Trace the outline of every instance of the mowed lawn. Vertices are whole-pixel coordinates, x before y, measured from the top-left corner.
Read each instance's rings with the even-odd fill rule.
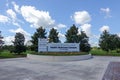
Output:
[[[27,50],[26,52],[21,53],[20,55],[14,53],[10,53],[10,51],[7,50],[4,50],[4,51],[0,52],[0,59],[4,59],[4,58],[20,58],[20,57],[26,57],[27,54],[29,53],[33,53],[34,54],[35,52],[32,51],[29,51]],[[93,49],[89,53],[91,53],[93,56],[120,56],[120,53],[114,50],[113,51],[111,51],[109,53],[100,49]],[[81,54],[84,55],[85,53],[83,54],[83,52],[80,52],[80,54],[77,53],[74,54],[74,52],[71,53],[65,53],[66,54],[62,53],[61,55],[60,52],[58,54],[56,53],[53,54],[53,53],[47,53],[48,55],[55,55],[55,56],[66,56],[67,55],[71,56],[71,55],[76,55],[76,56]],[[43,53],[41,55],[46,55],[46,53],[45,54]],[[64,55],[63,54],[64,54]]]
[[[120,56],[120,52],[118,52],[115,50],[110,51],[108,52],[104,51],[101,49],[93,49],[89,52],[93,55],[98,56]]]
[[[11,52],[7,50],[3,50],[5,51],[0,52],[0,59],[7,58],[17,58],[22,57],[26,57],[26,53],[23,53],[19,55],[14,53],[9,53]]]

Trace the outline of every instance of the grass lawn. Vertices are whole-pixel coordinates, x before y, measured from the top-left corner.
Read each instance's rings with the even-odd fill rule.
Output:
[[[89,52],[93,55],[98,56],[120,56],[120,53],[118,53],[114,50],[109,52],[109,53],[100,49],[93,49]]]
[[[9,58],[17,58],[22,57],[26,57],[26,55],[27,54],[23,53],[19,55],[12,53],[8,52],[10,51],[5,50],[5,51],[0,52],[0,59]]]
[[[5,51],[0,52],[0,59],[9,58],[15,58],[26,57],[26,55],[27,53],[39,55],[44,55],[48,56],[46,55],[57,56],[72,56],[79,55],[90,54],[87,52],[42,52],[40,53],[32,51],[27,51],[19,55],[12,53],[11,53],[7,50],[3,50]],[[98,56],[120,56],[120,53],[117,53],[115,50],[111,51],[108,53],[100,49],[93,49],[89,52],[93,55]]]

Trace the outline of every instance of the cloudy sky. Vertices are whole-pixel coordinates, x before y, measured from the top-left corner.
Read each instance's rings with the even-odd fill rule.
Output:
[[[24,34],[26,39],[26,42],[31,39],[31,37],[38,27],[43,26],[49,33],[49,30],[53,27],[57,29],[59,33],[60,40],[63,42],[65,41],[65,37],[64,35],[67,30],[74,24],[79,28],[79,31],[84,30],[90,39],[89,43],[93,46],[97,45],[99,37],[102,32],[102,31],[107,30],[111,32],[109,33],[120,35],[120,23],[119,25],[120,17],[120,10],[119,12],[120,4],[119,6],[120,0],[108,0],[110,1],[104,0],[75,0],[77,1],[71,0],[1,0],[0,5],[0,29],[2,32],[3,37],[4,35],[5,44],[9,44],[10,45],[12,40],[14,40],[14,36],[16,32],[20,32]]]

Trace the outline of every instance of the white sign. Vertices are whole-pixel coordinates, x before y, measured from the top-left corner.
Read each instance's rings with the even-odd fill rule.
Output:
[[[38,39],[38,52],[47,52],[47,39],[41,38],[43,39],[39,38]]]
[[[48,52],[79,52],[79,43],[48,43]]]
[[[79,52],[79,43],[48,43],[48,40],[43,38],[41,39],[40,37],[38,40],[38,52]]]

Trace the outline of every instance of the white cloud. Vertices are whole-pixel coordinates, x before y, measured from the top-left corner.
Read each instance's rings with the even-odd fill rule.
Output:
[[[3,23],[10,21],[8,20],[10,19],[6,16],[2,15],[0,15],[0,22]]]
[[[93,36],[92,35],[91,30],[91,24],[85,24],[81,25],[82,32],[83,31],[85,31],[86,35],[89,37]]]
[[[91,17],[87,11],[77,11],[79,12],[75,12],[73,16],[72,17],[72,18],[75,22],[77,24],[85,24],[91,21]]]
[[[79,35],[80,33],[81,35],[81,30],[84,31],[89,38],[89,42],[92,47],[97,46],[98,46],[98,43],[99,35],[96,35],[92,34],[91,29],[92,25],[90,24],[84,24],[82,25],[78,28]]]
[[[27,32],[21,28],[19,28],[15,30],[14,29],[8,30],[13,33],[18,33],[18,32],[22,33],[25,37],[25,43],[31,39],[30,37],[32,36]]]
[[[16,22],[12,22],[12,24],[18,27],[20,27],[20,24]]]
[[[19,13],[20,13],[20,9],[18,5],[13,1],[12,0],[13,7],[14,5],[14,10]]]
[[[81,27],[79,27],[78,30],[78,34],[81,34]]]
[[[110,12],[111,11],[110,8],[101,8],[100,10],[104,13],[105,13],[106,16],[104,17],[107,18],[111,17]]]
[[[46,27],[44,28],[50,27],[55,24],[55,22],[51,17],[49,14],[49,12],[44,11],[36,10],[36,8],[31,6],[22,6],[21,9],[21,13],[24,18],[27,22],[31,23],[31,26],[37,28],[41,26]]]
[[[65,35],[59,32],[58,36],[61,42],[64,43],[65,41]]]
[[[65,38],[65,35],[61,33],[59,33],[58,36],[59,37]]]
[[[96,34],[92,35],[89,39],[89,44],[90,42],[91,47],[96,47],[94,46],[98,47],[99,45],[99,41],[100,35],[94,35]]]
[[[5,45],[13,45],[13,42],[15,38],[14,37],[16,36],[7,36],[6,38],[5,36],[3,40],[5,41]],[[30,38],[31,39],[29,35],[25,33],[23,33],[25,37],[25,43],[26,45],[29,40],[30,42]],[[15,31],[12,30],[13,34],[15,32],[19,32],[17,30]],[[21,33],[22,33],[22,32],[21,31]],[[30,45],[31,45],[31,44],[30,43]]]
[[[106,30],[107,31],[111,30],[110,29],[109,26],[104,25],[104,26],[101,27],[100,30],[102,32]]]
[[[62,28],[66,28],[67,26],[63,24],[58,24],[57,26],[60,30]]]
[[[20,24],[16,21],[20,21],[21,20],[17,19],[16,13],[11,9],[9,9],[6,11],[11,20],[11,23],[16,26],[19,27],[20,27]]]
[[[6,36],[8,37],[4,37],[5,45],[13,45],[12,41],[14,41],[14,36]]]
[[[24,44],[27,46],[31,46],[32,44],[33,43],[29,40]]]
[[[108,8],[101,8],[101,12],[102,11],[106,13],[110,13],[110,9]]]
[[[120,37],[120,33],[116,34]]]
[[[93,47],[98,47],[99,46],[97,40],[96,42],[90,41],[89,42],[92,48]]]
[[[92,39],[93,38],[98,40],[100,37],[100,33],[99,35],[93,35]]]
[[[58,24],[57,26],[56,24],[54,28],[58,30],[61,29],[68,27],[67,26],[63,24]]]
[[[6,11],[9,16],[13,19],[15,20],[16,18],[16,13],[11,9],[9,9]]]
[[[15,30],[13,29],[8,30],[13,33],[18,33],[19,32],[25,35],[30,36],[30,34],[21,28],[19,28]]]

